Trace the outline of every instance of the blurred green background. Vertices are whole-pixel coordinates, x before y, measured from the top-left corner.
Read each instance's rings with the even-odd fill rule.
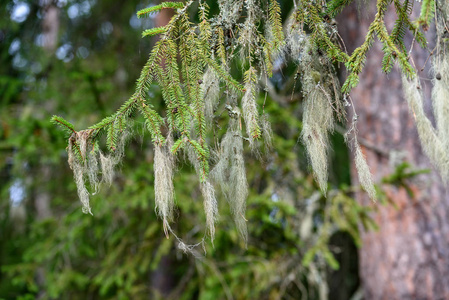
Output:
[[[249,242],[246,248],[239,236],[225,199],[219,192],[220,212],[214,243],[207,241],[206,249],[196,249],[197,257],[180,251],[173,237],[167,239],[155,214],[153,182],[153,155],[151,142],[142,122],[137,116],[133,125],[134,138],[130,141],[111,187],[103,186],[98,194],[91,197],[93,216],[82,213],[71,171],[67,163],[66,136],[48,121],[55,113],[74,123],[77,130],[84,129],[115,111],[132,93],[136,80],[155,40],[140,38],[142,30],[157,25],[158,17],[138,20],[134,13],[152,2],[96,0],[35,1],[15,0],[0,3],[0,299],[327,299],[349,299],[359,292],[357,250],[360,220],[370,227],[366,208],[360,207],[350,196],[349,157],[341,135],[334,134],[329,196],[324,198],[313,181],[302,146],[298,141],[301,125],[300,83],[295,83],[296,68],[291,64],[279,69],[271,81],[276,91],[276,100],[268,95],[265,107],[274,130],[274,149],[258,160],[247,151],[246,165],[251,192],[247,202]],[[173,228],[182,239],[193,244],[201,240],[205,226],[201,195],[193,168],[181,158],[175,180],[177,211]],[[153,105],[160,109],[163,105],[158,86],[150,89]],[[291,10],[292,1],[281,1],[284,21]],[[212,14],[218,11],[216,1],[208,1]],[[266,95],[262,93],[259,100],[262,106]]]

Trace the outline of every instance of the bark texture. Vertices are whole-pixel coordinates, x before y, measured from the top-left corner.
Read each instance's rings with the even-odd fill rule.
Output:
[[[404,188],[385,185],[383,187],[393,205],[372,204],[363,192],[356,195],[359,201],[367,205],[377,205],[378,211],[373,215],[380,228],[379,232],[363,232],[363,245],[360,251],[360,275],[363,283],[365,299],[449,299],[449,194],[437,173],[433,169],[430,174],[421,175],[409,181],[415,197],[410,197]],[[389,76],[381,72],[382,51],[380,42],[375,42],[367,58],[365,71],[361,75],[359,86],[351,93],[359,119],[358,125],[359,136],[385,151],[375,151],[362,147],[375,180],[378,184],[383,177],[394,172],[397,163],[404,159],[418,168],[432,169],[428,158],[424,156],[413,120],[403,96],[400,77],[397,67]],[[345,10],[339,21],[339,29],[349,51],[362,44],[376,10],[376,0],[360,7],[353,6]],[[428,51],[415,46],[413,60],[419,70],[423,67],[428,56]],[[396,16],[392,9],[386,16],[387,27],[391,30]],[[429,95],[431,88],[430,81],[422,80],[424,93]],[[352,170],[353,183],[359,182],[353,165]],[[430,78],[429,72],[419,72],[420,78]],[[426,99],[426,112],[431,113],[430,100]],[[415,3],[415,9],[419,9],[419,5]],[[407,39],[412,40],[411,34]]]
[[[41,4],[44,12],[44,17],[42,23],[43,46],[46,51],[50,53],[54,52],[56,48],[58,40],[59,22],[59,15],[60,11],[56,4],[57,1],[49,0],[43,0]]]

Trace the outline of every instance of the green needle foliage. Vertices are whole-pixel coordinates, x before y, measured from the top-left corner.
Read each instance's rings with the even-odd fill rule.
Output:
[[[214,184],[220,186],[227,198],[242,237],[246,241],[245,200],[248,193],[243,156],[244,145],[248,144],[254,154],[259,155],[263,138],[266,145],[270,145],[271,130],[262,106],[257,100],[260,87],[266,86],[279,61],[288,62],[292,60],[299,70],[295,79],[300,79],[304,98],[303,126],[301,136],[317,182],[323,194],[327,194],[328,176],[329,134],[333,132],[335,121],[346,121],[345,108],[349,92],[357,85],[366,60],[366,56],[376,37],[383,45],[384,57],[382,70],[389,73],[396,62],[404,76],[404,83],[416,80],[416,72],[410,63],[404,38],[406,32],[410,31],[421,46],[427,46],[419,25],[426,29],[434,14],[435,1],[423,1],[421,15],[417,21],[410,20],[412,1],[378,0],[376,15],[368,30],[365,40],[353,53],[346,53],[340,45],[337,29],[332,19],[351,1],[341,0],[323,1],[301,0],[295,1],[294,10],[284,23],[281,17],[281,8],[277,0],[218,0],[219,12],[210,17],[208,5],[203,0],[190,0],[186,2],[166,2],[141,10],[136,15],[141,18],[168,8],[175,13],[166,26],[144,30],[142,36],[159,36],[137,81],[134,94],[112,115],[85,130],[75,131],[73,125],[56,115],[52,120],[69,134],[69,163],[74,173],[84,213],[90,212],[89,193],[84,183],[88,181],[95,190],[99,182],[97,173],[102,173],[103,181],[111,183],[112,169],[122,158],[131,123],[138,113],[142,116],[154,146],[155,186],[157,214],[162,218],[165,232],[174,234],[170,226],[173,216],[175,194],[173,179],[179,159],[183,157],[194,168],[199,180],[209,237],[214,238],[214,223],[218,216]],[[440,159],[442,173],[448,167],[442,146],[448,141],[433,143],[440,138],[423,113],[417,92],[408,87],[409,103],[416,114],[420,136],[426,138],[424,151],[435,160]],[[348,132],[347,144],[353,149],[361,184],[374,201],[376,194],[370,172],[357,139],[355,121]],[[165,103],[165,110],[161,112],[154,109],[148,90],[153,83],[159,86]],[[392,32],[388,32],[383,19],[388,9],[394,9],[398,17]],[[341,86],[336,75],[337,64],[343,64],[349,73]],[[218,120],[227,121],[226,132],[215,135]],[[105,146],[110,154],[104,155],[99,145],[101,134],[105,134]],[[243,70],[243,79],[235,76],[237,67]],[[448,85],[439,85],[440,94],[447,92]],[[447,124],[438,116],[439,125],[447,129]],[[197,9],[197,22],[192,21],[191,14]],[[448,70],[447,59],[440,66]]]

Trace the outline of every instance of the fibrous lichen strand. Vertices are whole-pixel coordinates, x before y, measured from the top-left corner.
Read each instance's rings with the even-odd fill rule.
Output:
[[[430,121],[424,113],[423,104],[423,96],[422,96],[418,80],[416,78],[413,80],[408,80],[405,75],[402,75],[402,81],[405,97],[415,120],[419,137],[424,151],[434,165],[439,171],[442,177],[446,182],[449,178],[449,159],[447,150],[435,131]]]
[[[215,223],[218,217],[218,206],[217,201],[215,197],[215,192],[214,188],[210,182],[206,181],[207,182],[201,183],[201,191],[203,198],[204,207],[206,218],[206,225],[210,235],[212,241],[215,235]]]
[[[154,185],[155,193],[156,213],[165,221],[171,222],[173,218],[174,200],[173,171],[174,167],[174,161],[171,152],[166,147],[155,145],[154,150],[154,167],[155,181]]]
[[[373,182],[371,173],[368,165],[364,155],[359,144],[355,138],[354,140],[354,148],[355,153],[354,158],[355,164],[357,171],[360,184],[367,193],[371,200],[376,201],[376,191]]]
[[[433,106],[436,122],[438,132],[438,136],[441,140],[445,148],[445,149],[449,149],[449,78],[449,55],[443,52],[436,58],[433,66],[435,74],[433,81],[433,87],[432,94]],[[449,53],[449,49],[445,51]]]

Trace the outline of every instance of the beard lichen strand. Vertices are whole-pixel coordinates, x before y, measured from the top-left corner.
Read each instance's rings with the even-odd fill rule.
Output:
[[[215,234],[215,229],[214,224],[218,217],[218,204],[215,195],[215,191],[213,186],[207,178],[205,181],[200,183],[200,189],[203,199],[203,203],[206,219],[206,227],[209,232],[212,242]],[[187,158],[193,166],[199,177],[202,170],[195,151],[191,145],[187,145],[186,150]]]
[[[206,220],[206,226],[209,232],[211,240],[214,240],[215,233],[215,229],[214,225],[218,217],[218,205],[216,200],[214,187],[212,185],[209,181],[204,181],[206,182],[200,183],[200,187],[203,198],[203,203],[205,212]]]
[[[89,198],[89,193],[86,187],[85,188],[84,176],[83,171],[81,165],[77,164],[76,165],[74,169],[73,169],[75,181],[77,188],[77,192],[80,200],[82,204],[82,212],[86,214],[88,213],[92,215]]]
[[[232,140],[232,145],[228,145],[228,149],[229,157],[231,160],[231,164],[229,180],[231,189],[230,190],[230,195],[228,200],[232,211],[237,228],[246,244],[248,239],[247,234],[247,229],[245,216],[246,204],[246,200],[248,196],[248,186],[243,154],[243,142],[241,137],[234,135]]]
[[[449,177],[449,157],[447,151],[442,142],[437,135],[430,121],[424,113],[423,104],[423,97],[420,91],[419,83],[417,79],[412,80],[408,80],[405,75],[402,75],[402,81],[405,97],[408,103],[410,109],[414,117],[421,144],[425,153],[433,164],[439,171],[444,181],[448,181]]]
[[[68,148],[68,161],[69,165],[73,172],[78,196],[82,204],[82,209],[83,213],[88,213],[92,214],[91,209],[89,203],[89,194],[85,186],[83,170],[83,165],[79,161],[78,157],[73,153],[74,151],[73,147],[76,140],[77,134],[75,134],[75,139],[70,138]]]
[[[265,149],[269,151],[273,149],[273,143],[272,145],[273,136],[273,132],[271,127],[271,123],[269,122],[269,118],[267,114],[263,114],[261,118],[260,119],[260,123],[263,142],[264,140]]]
[[[209,125],[212,122],[214,111],[219,99],[219,80],[216,74],[208,67],[203,76],[203,85],[204,109],[206,121]]]
[[[89,200],[89,193],[85,185],[84,177],[87,176],[93,188],[95,189],[97,185],[98,181],[96,174],[98,167],[96,158],[90,159],[96,153],[88,153],[93,151],[88,151],[88,141],[90,136],[91,130],[82,130],[84,131],[77,132],[74,137],[74,141],[69,143],[69,163],[74,174],[75,182],[77,188],[77,192],[80,200],[82,204],[82,209],[83,213],[88,213],[92,214],[90,205]],[[73,142],[79,145],[80,154],[83,160],[81,162],[78,157],[74,157],[75,155],[73,152]]]
[[[95,195],[98,191],[99,186],[98,173],[98,168],[99,170],[97,156],[94,149],[90,150],[92,151],[88,151],[87,160],[87,174],[91,188],[93,189],[92,195]]]
[[[315,123],[312,125],[303,120],[303,129],[301,133],[301,137],[306,147],[308,158],[313,171],[314,176],[316,179],[323,193],[326,193],[327,188],[328,168],[327,164],[328,164],[327,158],[328,156],[328,141],[327,132],[318,127]]]
[[[127,130],[123,131],[117,144],[114,152],[107,155],[104,155],[100,150],[99,152],[101,169],[102,173],[102,181],[111,186],[113,180],[114,174],[114,169],[116,165],[120,163],[124,155],[124,150],[127,140],[131,134]]]
[[[249,79],[245,86],[246,91],[242,99],[242,105],[243,117],[245,122],[246,132],[248,136],[251,150],[254,152],[257,152],[257,143],[253,140],[258,138],[260,134],[260,130],[258,122],[259,118],[255,96],[257,92],[257,88],[256,84],[253,79]],[[254,75],[248,75],[252,77]],[[251,72],[255,72],[254,70]],[[251,70],[247,71],[250,72]]]
[[[174,200],[173,171],[174,167],[174,160],[170,151],[166,146],[158,145],[154,144],[154,170],[155,180],[154,184],[155,196],[155,208],[158,216],[162,218],[164,223],[164,229],[165,227],[165,222],[169,222],[173,220]]]
[[[447,117],[449,114],[449,55],[444,52],[449,52],[449,50],[444,51],[442,48],[442,53],[436,56],[433,62],[433,67],[435,74],[433,81],[433,86],[432,95],[434,115],[435,115],[438,133],[438,136],[441,140],[445,148],[445,149],[449,149],[449,118]]]
[[[371,173],[368,165],[360,146],[355,136],[354,138],[355,164],[357,171],[360,184],[367,193],[371,200],[376,201],[376,191],[373,182]]]
[[[102,181],[109,185],[109,187],[112,183],[114,175],[114,169],[113,171],[114,166],[114,162],[110,155],[104,155],[100,150],[100,162],[102,174]]]
[[[344,140],[348,147],[353,151],[354,155],[354,160],[360,184],[367,193],[371,200],[375,202],[377,193],[375,189],[371,173],[367,162],[359,143],[357,139],[357,119],[356,117],[352,119],[352,123],[348,131],[344,135]]]
[[[89,180],[90,185],[93,190],[93,196],[99,191],[99,179],[98,175],[99,167],[97,154],[99,156],[102,174],[102,181],[103,181],[111,185],[113,177],[113,169],[121,160],[124,154],[124,149],[126,141],[129,135],[128,131],[123,131],[114,153],[106,156],[99,150],[95,148],[91,137],[92,129],[81,131],[73,134],[69,140],[68,153],[68,163],[74,174],[75,181],[77,188],[78,195],[83,207],[83,212],[92,214],[89,202],[89,192],[85,185],[85,177]],[[77,157],[75,151],[78,152],[81,157]]]
[[[290,17],[286,27],[290,29],[287,32],[286,40],[286,44],[290,50],[290,54],[294,60],[299,62],[301,59],[301,55],[307,43],[307,36],[296,22],[293,17]]]
[[[307,98],[304,105],[303,118],[303,129],[301,135],[303,142],[306,146],[308,157],[313,170],[314,175],[323,193],[326,193],[327,188],[328,170],[328,154],[329,144],[328,131],[333,131],[334,126],[333,113],[332,107],[323,91],[320,88],[313,84],[313,80],[310,73],[304,73],[304,81],[306,84],[304,88],[306,92]]]
[[[237,0],[238,1],[232,0],[219,0],[218,2],[220,11],[219,14],[219,20],[224,24],[226,29],[230,29],[236,24],[239,17],[240,17],[241,9],[243,1]]]
[[[228,130],[222,140],[220,146],[218,153],[218,161],[211,172],[211,177],[221,186],[222,192],[230,205],[230,209],[233,215],[237,228],[245,243],[247,243],[247,229],[245,216],[246,205],[246,201],[248,194],[248,187],[244,162],[243,151],[243,141],[238,128],[238,121],[231,118]]]
[[[328,132],[332,132],[334,128],[334,123],[332,99],[328,96],[332,93],[327,90],[327,86],[322,85],[321,79],[328,70],[322,64],[319,59],[313,56],[314,52],[310,44],[310,40],[305,36],[301,44],[296,44],[292,46],[299,48],[295,50],[301,53],[296,58],[302,71],[303,94],[306,99],[304,102],[303,117],[303,128],[301,134],[302,141],[306,147],[306,152],[316,180],[321,190],[325,195],[327,190],[328,168],[328,161],[329,141]]]
[[[224,136],[221,143],[220,149],[216,153],[217,162],[211,171],[210,175],[213,180],[220,185],[223,194],[228,198],[229,189],[229,185],[227,179],[227,172],[229,161],[228,154],[224,150],[223,144],[225,144],[229,142],[225,140],[231,139],[231,132],[228,130]],[[232,143],[231,140],[229,143]]]
[[[246,18],[244,24],[240,27],[239,34],[238,43],[241,45],[240,50],[240,56],[242,60],[242,66],[249,58],[250,62],[255,49],[257,36],[257,29],[256,24],[258,20],[258,14],[259,8],[257,7],[256,0],[244,0],[244,5],[246,9]]]

